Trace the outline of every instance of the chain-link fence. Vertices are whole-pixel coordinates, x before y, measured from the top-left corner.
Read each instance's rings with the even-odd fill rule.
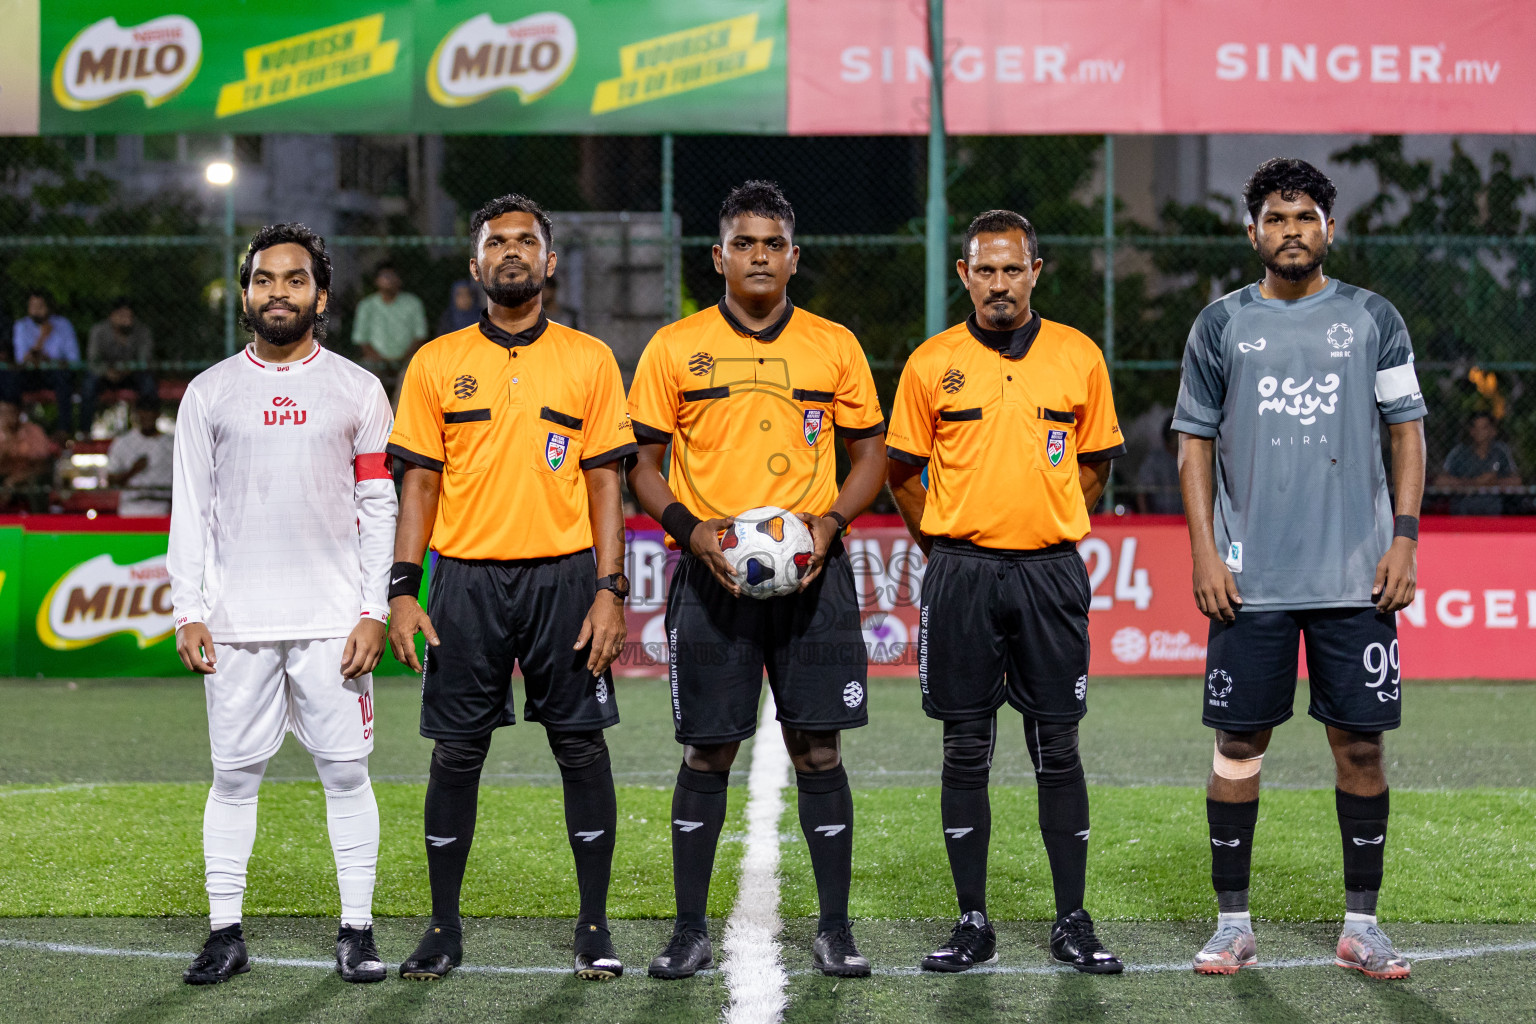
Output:
[[[463,322],[454,287],[468,277],[467,215],[488,198],[517,189],[556,211],[556,315],[609,341],[627,372],[653,330],[720,298],[711,254],[719,202],[729,187],[754,176],[777,180],[796,206],[801,262],[789,293],[797,304],[850,326],[864,345],[887,404],[906,356],[924,337],[926,139],[904,137],[241,137],[231,140],[185,137],[0,140],[0,312],[26,319],[29,291],[41,288],[78,337],[78,357],[69,364],[3,368],[24,415],[64,443],[59,392],[73,391],[73,431],[90,437],[54,457],[7,455],[0,499],[8,507],[94,508],[105,485],[105,442],[129,425],[129,406],[148,373],[169,411],[190,377],[246,339],[227,328],[226,264],[260,222],[301,218],[327,234],[335,265],[328,344],[353,357],[354,312],[385,261],[423,302],[430,335]],[[1536,464],[1536,358],[1527,339],[1536,327],[1536,222],[1523,212],[1536,187],[1498,155],[1482,169],[1457,151],[1447,167],[1405,170],[1399,141],[1381,139],[1339,151],[1338,159],[1376,171],[1381,194],[1355,207],[1328,259],[1328,274],[1385,294],[1404,315],[1415,341],[1429,418],[1430,512],[1536,513],[1526,476]],[[1033,303],[1044,315],[1079,328],[1104,346],[1131,455],[1117,466],[1110,503],[1135,512],[1178,508],[1163,431],[1177,391],[1178,363],[1191,322],[1205,304],[1262,272],[1232,203],[1158,200],[1143,168],[1120,160],[1110,217],[1105,217],[1107,139],[1095,136],[948,139],[947,193],[953,249],[973,215],[997,207],[1020,210],[1037,225],[1046,266]],[[90,332],[109,331],[120,299],[154,337],[147,356],[109,365],[88,358]],[[229,192],[204,183],[204,161],[221,156],[236,165]],[[952,279],[946,319],[956,322],[970,311],[968,295]],[[5,438],[24,433],[3,404]],[[398,364],[374,363],[387,382],[396,379]]]

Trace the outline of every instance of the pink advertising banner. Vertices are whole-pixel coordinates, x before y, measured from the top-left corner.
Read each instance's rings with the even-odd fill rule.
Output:
[[[1508,520],[1427,519],[1419,553],[1417,598],[1398,618],[1401,651],[1374,668],[1361,663],[1362,678],[1381,671],[1411,679],[1482,678],[1529,678],[1536,659],[1536,530],[1522,530]],[[1091,583],[1091,674],[1098,675],[1203,675],[1209,624],[1193,601],[1187,528],[1181,516],[1095,517],[1092,533],[1077,545]],[[866,516],[857,521],[846,541],[854,573],[871,673],[879,675],[915,675],[924,557],[895,517]],[[628,615],[630,644],[617,670],[630,675],[653,675],[666,669],[667,649],[663,617],[666,589],[678,554],[665,548],[659,529],[636,529],[627,549],[633,592]]]
[[[1466,0],[1453,4],[1423,0],[1293,0],[1282,8],[1252,0],[947,0],[944,53],[945,123],[950,134],[1209,132],[1536,132],[1536,8],[1529,0]],[[793,134],[918,134],[927,132],[929,76],[925,4],[919,0],[789,0],[787,129]]]

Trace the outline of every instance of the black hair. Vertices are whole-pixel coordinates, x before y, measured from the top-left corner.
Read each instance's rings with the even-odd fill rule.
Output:
[[[132,309],[132,303],[130,299],[125,296],[114,300],[110,308],[112,312],[122,309]]]
[[[719,221],[722,237],[729,221],[740,215],[751,214],[779,220],[784,224],[789,235],[793,236],[795,228],[795,214],[792,206],[776,182],[758,179],[746,181],[730,190],[722,202],[719,213]]]
[[[1028,254],[1032,261],[1040,258],[1037,234],[1035,229],[1028,219],[1013,211],[999,209],[986,211],[975,217],[967,228],[962,245],[962,259],[969,260],[971,244],[978,235],[985,233],[1003,233],[1020,230],[1025,236]]]
[[[34,297],[42,299],[48,307],[50,313],[56,311],[56,306],[52,296],[49,292],[41,288],[33,288],[28,290],[26,297],[28,301]]]
[[[491,220],[509,213],[526,213],[532,215],[538,224],[547,248],[553,250],[552,223],[550,217],[538,203],[524,195],[516,193],[509,193],[488,202],[473,213],[470,220],[470,233],[473,243],[477,249],[482,228]]]
[[[387,270],[394,272],[398,275],[399,273],[397,266],[390,260],[383,260],[375,266],[373,277],[376,277]]]
[[[151,411],[158,414],[162,409],[162,404],[161,400],[157,394],[142,394],[137,397],[135,404],[136,411]]]
[[[1477,410],[1467,417],[1466,424],[1468,430],[1480,419],[1486,419],[1497,429],[1499,425],[1498,419],[1494,416],[1492,412],[1487,410]]]
[[[1303,195],[1312,199],[1322,210],[1325,217],[1330,216],[1337,196],[1337,188],[1325,174],[1307,161],[1293,158],[1272,158],[1259,166],[1245,184],[1243,194],[1244,203],[1252,220],[1256,222],[1265,199],[1270,195],[1278,192],[1284,201],[1293,202]]]
[[[319,290],[329,292],[332,278],[332,264],[322,237],[302,223],[291,222],[263,226],[252,238],[239,269],[239,282],[242,293],[247,290],[250,283],[255,255],[263,250],[284,244],[295,244],[305,249],[310,257],[311,273]]]

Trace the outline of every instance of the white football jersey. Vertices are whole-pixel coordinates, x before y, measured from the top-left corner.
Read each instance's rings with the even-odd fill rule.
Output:
[[[252,346],[199,374],[188,387],[178,413],[175,432],[173,495],[167,568],[171,578],[176,627],[202,620],[217,643],[345,637],[363,616],[385,620],[397,501],[384,452],[392,424],[392,411],[380,382],[369,372],[323,347],[297,363],[271,364],[258,360]]]

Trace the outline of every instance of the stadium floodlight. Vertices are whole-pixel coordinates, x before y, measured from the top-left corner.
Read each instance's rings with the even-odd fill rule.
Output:
[[[209,183],[216,186],[229,186],[234,180],[234,168],[231,163],[224,161],[215,161],[208,164],[205,171],[206,178]]]

